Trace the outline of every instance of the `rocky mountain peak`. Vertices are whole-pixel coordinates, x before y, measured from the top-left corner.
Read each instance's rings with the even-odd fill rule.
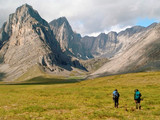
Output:
[[[117,40],[117,36],[118,36],[117,32],[112,31],[108,33],[108,40],[113,41],[111,42],[117,43],[118,41]]]
[[[52,33],[48,24],[45,20],[40,17],[39,13],[35,10],[29,5],[28,4],[24,4],[16,9],[15,13],[10,14],[9,17],[8,21],[4,23],[2,29],[1,28],[0,39],[0,44],[1,46],[7,42],[11,37],[13,38],[14,36],[14,39],[11,39],[13,44],[16,45],[22,45],[26,44],[26,39],[25,34],[28,33],[29,33],[28,36],[32,33],[34,34],[35,33],[41,36],[39,37],[46,42],[49,42],[50,39],[53,39],[52,34],[51,36]],[[47,35],[46,32],[48,32],[48,35],[49,36],[44,36]],[[21,36],[23,39],[20,40]],[[24,44],[19,44],[22,43]]]
[[[126,36],[130,37],[131,36],[136,33],[137,33],[142,31],[146,28],[142,26],[133,26],[135,27],[128,28],[125,30],[118,33],[119,36],[123,35]]]
[[[16,13],[19,12],[23,12],[24,13],[30,11],[34,11],[32,7],[33,6],[31,6],[27,4],[23,4],[23,5],[19,7],[16,9]]]
[[[156,22],[153,23],[146,28],[148,29],[153,28],[159,24]]]
[[[68,49],[68,44],[72,39],[73,41],[73,37],[74,31],[73,33],[72,29],[67,20],[65,17],[61,17],[59,18],[54,20],[49,23],[52,30],[53,30],[53,34],[54,34],[61,47],[63,51],[66,51],[67,47]]]
[[[108,39],[111,40],[115,40],[118,34],[116,32],[112,31],[107,34],[103,33],[102,33],[97,36],[97,38],[99,38],[103,40],[103,39],[107,39],[106,40]]]
[[[117,35],[117,32],[113,31],[112,31],[107,34],[109,35]]]
[[[107,35],[105,33],[101,33],[96,37],[102,37]]]
[[[66,17],[61,17],[59,18],[54,20],[50,22],[50,26],[51,25],[57,28],[58,28],[62,26],[69,30],[69,31],[73,32],[71,27]]]
[[[65,70],[72,70],[71,66],[76,67],[81,67],[81,66],[77,60],[72,60],[70,56],[69,56],[63,52],[61,50],[60,46],[55,37],[49,25],[45,20],[41,18],[37,11],[33,9],[30,5],[26,4],[23,5],[16,9],[16,12],[10,15],[8,21],[4,23],[0,33],[0,56],[2,60],[3,64],[7,65],[8,67],[9,68],[2,71],[7,74],[8,78],[7,79],[9,80],[17,78],[25,72],[31,67],[35,65],[39,65],[44,67],[44,69],[54,73],[61,72]],[[67,23],[65,23],[61,25],[65,25]],[[66,33],[65,31],[62,33]]]
[[[17,8],[15,13],[18,15],[23,15],[23,17],[27,17],[29,15],[33,17],[38,18],[38,17],[41,18],[37,11],[32,8],[33,7],[27,4],[25,4]]]
[[[37,11],[32,8],[33,7],[27,4],[25,4],[17,8],[15,13],[10,15],[9,18],[11,21],[13,18],[16,23],[20,22],[18,23],[23,23],[29,20],[30,20],[31,24],[33,22],[37,21],[42,24],[46,26],[49,24],[43,19],[41,17]],[[33,19],[31,20],[29,19]]]
[[[65,23],[65,24],[69,24],[67,18],[65,17],[61,17],[57,19],[50,22],[52,24],[58,23],[58,26],[60,26]]]

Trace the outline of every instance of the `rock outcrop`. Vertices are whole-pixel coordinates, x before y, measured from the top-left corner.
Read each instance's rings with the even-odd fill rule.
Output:
[[[0,37],[0,48],[1,46],[0,55],[1,59],[3,63],[0,68],[1,72],[3,72],[7,74],[7,80],[13,80],[21,75],[26,72],[27,69],[36,64],[38,64],[55,73],[66,70],[72,70],[72,67],[77,67],[81,69],[83,69],[83,68],[76,59],[75,61],[69,56],[68,56],[62,51],[60,46],[53,34],[53,32],[50,27],[48,23],[43,19],[40,16],[37,11],[36,11],[30,6],[26,4],[18,8],[17,8],[16,12],[12,14],[9,16],[9,20],[5,23],[4,24],[1,30]]]
[[[81,35],[74,32],[73,31],[68,21],[65,17],[61,17],[57,19],[50,22],[51,29],[53,30],[53,34],[54,34],[62,49],[64,53],[65,52],[70,55],[80,59],[86,59],[93,58],[93,57],[90,52],[91,51],[87,51],[86,53],[86,50],[82,44],[81,41],[81,37],[82,39]]]
[[[102,33],[96,37],[92,37],[86,36],[81,40],[86,50],[91,51],[91,53],[95,58],[98,57],[110,58],[111,57],[118,51],[118,45],[117,47],[118,42],[117,37],[117,33],[115,32],[111,32],[107,34],[103,33]]]

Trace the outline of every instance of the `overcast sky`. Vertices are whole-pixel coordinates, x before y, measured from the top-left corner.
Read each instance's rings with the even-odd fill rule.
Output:
[[[16,8],[20,6],[25,3],[29,4],[30,5],[35,9],[38,11],[42,18],[43,18],[49,22],[59,17],[64,16],[67,18],[73,29],[75,31],[82,34],[83,35],[94,35],[101,32],[115,31],[119,31],[127,27],[129,27],[135,25],[141,25],[146,26],[156,21],[159,22],[160,18],[160,0],[0,0],[0,28],[4,22],[8,19],[9,14],[15,12]]]

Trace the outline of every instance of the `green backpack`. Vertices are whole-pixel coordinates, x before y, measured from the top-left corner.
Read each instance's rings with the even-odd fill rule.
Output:
[[[138,91],[136,91],[135,95],[135,99],[140,99],[141,95],[142,94]]]

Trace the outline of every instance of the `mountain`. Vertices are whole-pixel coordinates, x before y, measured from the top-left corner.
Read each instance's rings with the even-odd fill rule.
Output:
[[[74,32],[73,31],[68,21],[65,17],[61,17],[57,19],[52,21],[49,23],[52,30],[53,30],[53,34],[54,34],[61,47],[64,53],[65,51],[68,54],[77,58],[84,59],[93,58],[90,52],[85,50],[84,47],[81,42],[81,37],[82,39],[81,35]]]
[[[138,26],[134,26],[118,33],[112,31],[107,34],[103,32],[96,37],[85,36],[83,37],[79,34],[74,32],[68,21],[65,17],[61,17],[52,21],[49,23],[42,18],[41,17],[36,10],[34,10],[29,4],[25,4],[17,8],[15,13],[10,14],[8,21],[4,23],[0,31],[0,79],[9,81],[14,80],[24,75],[27,80],[26,73],[29,69],[30,72],[35,69],[38,71],[37,68],[46,73],[61,75],[69,75],[73,72],[77,74],[81,73],[86,74],[86,71],[93,76],[117,74],[132,72],[152,70],[159,70],[160,66],[160,48],[159,44],[160,36],[160,24],[154,23],[147,27]]]
[[[78,49],[78,53],[80,53],[83,54],[85,52],[84,57],[78,57],[82,59],[87,58],[89,59],[93,57],[88,57],[88,56],[93,56],[96,59],[88,60],[89,62],[82,62],[83,65],[86,66],[86,67],[89,71],[92,71],[91,69],[94,68],[93,65],[91,65],[89,63],[90,62],[91,64],[93,63],[94,64],[94,61],[103,61],[104,63],[103,63],[104,65],[99,69],[97,71],[90,75],[97,75],[97,74],[100,74],[101,75],[119,74],[120,73],[148,70],[149,68],[159,69],[159,68],[157,68],[157,65],[159,65],[159,63],[158,64],[155,64],[153,61],[158,61],[156,59],[153,59],[153,54],[151,54],[152,58],[149,58],[145,56],[149,56],[147,54],[150,54],[150,51],[146,51],[144,49],[150,50],[149,49],[147,49],[148,46],[148,43],[150,41],[150,44],[154,44],[154,39],[157,39],[154,37],[149,37],[150,34],[157,28],[158,25],[158,23],[154,23],[147,27],[142,27],[142,26],[134,26],[118,33],[112,31],[112,32],[109,32],[108,34],[102,33],[97,36],[97,37],[90,37],[91,36],[79,37],[78,41],[74,39],[73,41],[76,41],[77,43],[79,43],[79,46],[84,46],[80,48],[83,48],[83,49],[78,49],[78,47],[76,47]],[[65,39],[61,39],[61,41],[67,41],[67,45],[66,45],[67,47],[66,48],[68,47],[68,49],[75,50],[73,49],[73,46],[76,46],[76,44],[72,44],[72,41],[67,41],[67,40],[71,40],[69,38],[66,40]],[[56,21],[59,21],[60,24],[63,23],[64,24],[65,23],[67,26],[70,26],[68,22],[65,18],[60,18],[57,20]],[[152,48],[152,51],[158,51],[158,47],[156,47],[151,45],[153,48]],[[68,31],[70,31],[70,33],[72,33],[73,36],[74,32],[72,31],[71,27],[68,27]],[[60,35],[64,37],[68,34],[61,34],[62,32],[60,32],[57,34],[56,35]],[[137,53],[139,53],[139,51],[136,51],[139,50],[139,49],[146,52],[141,52],[141,54],[139,54],[139,57]],[[59,24],[55,24],[55,21],[52,23],[53,26],[59,26]],[[146,37],[149,37],[150,40],[147,41],[146,39]],[[154,58],[157,58],[157,54],[156,54],[156,56],[154,55]],[[144,60],[140,60],[142,56]],[[106,59],[106,61],[103,58],[108,58],[109,60]],[[68,44],[69,43],[70,46],[69,47],[67,46]],[[143,44],[146,44],[141,48]],[[55,27],[55,28],[60,28],[60,27]],[[147,61],[147,64],[146,64],[146,61]],[[85,58],[86,55],[87,57]],[[141,62],[138,61],[140,60]],[[63,21],[62,23],[61,21]],[[62,27],[62,25],[60,25]],[[65,33],[67,33],[66,31]],[[73,39],[74,37],[72,37]],[[136,46],[135,48],[134,46]],[[135,56],[137,56],[136,58]],[[97,60],[96,58],[98,58]],[[102,59],[100,59],[101,57]],[[150,61],[152,59],[152,61]],[[106,62],[106,64],[104,64]],[[93,71],[96,70],[95,69]],[[64,20],[61,19],[64,19]],[[60,31],[60,30],[57,30]],[[58,42],[61,43],[61,42]],[[60,41],[60,39],[59,40]],[[100,64],[99,64],[101,66]]]
[[[116,46],[118,42],[117,39],[117,33],[115,32],[111,32],[107,34],[103,33],[102,33],[96,37],[92,37],[86,36],[81,40],[86,50],[91,51],[91,53],[95,58],[98,57],[110,58],[111,57],[118,51],[118,46]]]
[[[126,41],[133,41],[135,42],[131,42],[126,48],[114,57],[107,63],[105,64],[99,69],[95,72],[91,74],[94,76],[105,75],[118,74],[132,72],[147,71],[156,70],[160,70],[160,24],[155,23],[145,28],[144,29],[137,33],[136,31],[135,34],[131,36],[133,37],[128,37],[128,40]],[[123,33],[123,37],[125,33],[126,34],[124,31]],[[129,31],[128,33],[130,33],[130,29]],[[121,36],[122,38],[122,33]]]
[[[134,26],[118,33],[112,31],[107,34],[103,33],[100,34],[96,37],[92,37],[86,36],[81,39],[81,41],[86,51],[90,51],[91,55],[95,57],[93,58],[111,58],[117,55],[118,54],[122,53],[132,46],[132,45],[138,41],[141,36],[145,36],[146,32],[151,29],[157,25],[157,23],[154,23],[147,27],[138,26]]]
[[[4,23],[0,33],[0,56],[2,64],[0,66],[0,71],[5,74],[7,80],[13,80],[17,78],[26,72],[28,68],[38,64],[39,65],[43,67],[46,71],[48,71],[56,73],[66,71],[70,71],[75,67],[85,70],[80,64],[77,59],[74,58],[74,59],[63,52],[59,44],[54,36],[52,31],[49,25],[45,20],[41,18],[37,11],[27,4],[25,4],[16,9],[16,12],[10,15],[8,21]]]
[[[117,54],[126,50],[129,46],[135,42],[136,42],[137,37],[144,31],[153,27],[156,26],[156,23],[155,23],[150,26],[146,28],[141,26],[134,26],[118,33],[112,31],[107,34],[103,33],[99,34],[97,37],[93,37],[87,36],[81,37],[81,35],[74,32],[73,31],[68,21],[65,17],[61,17],[59,18],[54,20],[49,23],[54,35],[55,36],[63,51],[70,55],[75,57],[79,59],[85,59],[83,60],[94,58],[111,58]]]
[[[48,24],[50,24],[53,31],[53,33],[56,37],[58,41],[59,42],[62,49],[64,52],[69,46],[69,42],[73,40],[74,34],[70,25],[65,17],[60,17],[59,19],[53,20],[53,21]],[[81,37],[80,35],[79,37]]]
[[[118,33],[119,36],[123,36],[121,35],[125,36],[130,37],[134,34],[138,33],[144,30],[145,28],[146,27],[138,26],[134,26],[130,28],[128,28],[125,30]]]

